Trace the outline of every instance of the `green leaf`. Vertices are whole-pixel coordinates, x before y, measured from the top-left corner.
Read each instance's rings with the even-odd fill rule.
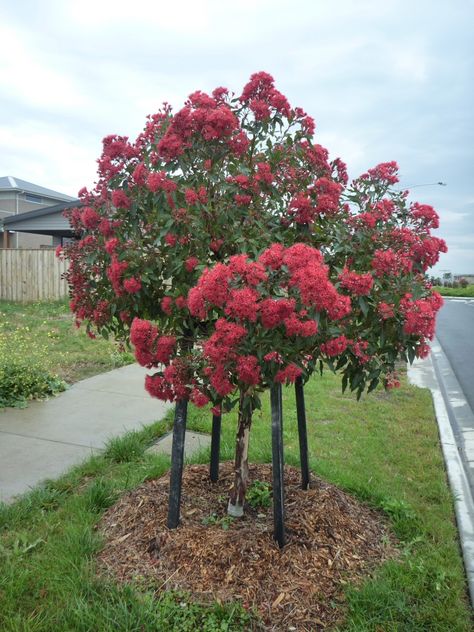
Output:
[[[379,382],[379,378],[377,377],[373,379],[372,379],[368,388],[367,392],[369,393],[373,391],[378,386]]]
[[[342,381],[342,392],[343,394],[346,390],[348,383],[348,376],[346,372],[343,376]]]
[[[358,300],[358,302],[362,312],[363,312],[364,316],[367,316],[369,310],[368,305],[366,299],[362,296],[360,296]]]

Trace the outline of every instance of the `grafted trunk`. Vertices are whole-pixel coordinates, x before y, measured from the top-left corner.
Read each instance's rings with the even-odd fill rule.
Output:
[[[228,508],[228,514],[233,517],[242,517],[246,491],[248,484],[248,456],[249,440],[253,409],[250,402],[246,400],[244,392],[241,390],[240,395],[238,421],[238,426],[236,439],[235,462],[234,472],[235,472],[233,488],[230,493]]]

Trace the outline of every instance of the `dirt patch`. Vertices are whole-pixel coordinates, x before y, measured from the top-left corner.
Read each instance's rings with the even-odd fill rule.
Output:
[[[272,507],[258,508],[247,507],[245,517],[236,521],[226,518],[227,495],[233,479],[232,463],[221,464],[221,477],[216,485],[209,481],[207,465],[187,466],[183,476],[182,519],[178,530],[168,530],[166,525],[169,475],[149,481],[122,497],[118,503],[107,511],[98,526],[107,541],[99,557],[99,568],[120,581],[145,581],[159,592],[170,589],[189,591],[199,602],[238,600],[245,606],[257,610],[267,630],[321,630],[340,620],[344,614],[343,588],[346,583],[359,581],[377,565],[397,553],[384,517],[335,487],[314,476],[309,491],[300,489],[299,471],[292,467],[285,467],[287,545],[280,551],[272,536],[273,526]],[[271,466],[265,464],[250,467],[251,480],[271,481]]]

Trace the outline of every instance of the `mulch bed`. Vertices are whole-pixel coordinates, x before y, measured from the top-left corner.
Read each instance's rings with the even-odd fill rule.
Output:
[[[281,551],[274,540],[272,506],[256,510],[247,506],[245,517],[234,521],[226,520],[227,495],[233,479],[232,462],[222,463],[219,483],[211,484],[206,465],[189,465],[184,472],[180,528],[171,531],[166,528],[169,475],[145,483],[125,495],[107,511],[98,526],[107,541],[99,556],[100,570],[121,581],[143,580],[155,587],[157,594],[165,590],[189,591],[198,602],[239,600],[245,607],[257,609],[266,630],[321,630],[333,625],[344,617],[344,585],[365,578],[374,567],[396,554],[393,538],[383,517],[333,485],[313,476],[310,490],[301,490],[298,468],[285,467],[287,545]],[[271,482],[271,465],[250,466],[250,479]]]

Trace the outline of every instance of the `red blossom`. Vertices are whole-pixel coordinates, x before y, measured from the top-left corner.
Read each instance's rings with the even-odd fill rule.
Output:
[[[226,315],[239,320],[247,320],[251,322],[255,322],[257,318],[259,294],[251,288],[242,288],[240,289],[234,289],[230,291],[229,296],[226,303],[225,312]]]
[[[283,261],[284,247],[280,244],[275,243],[261,254],[259,258],[259,262],[265,266],[275,270],[282,266]]]
[[[347,348],[349,342],[345,336],[342,335],[335,338],[329,340],[325,343],[321,344],[320,348],[322,353],[326,354],[329,357],[333,357],[342,354]]]
[[[361,296],[368,295],[372,289],[374,281],[370,273],[363,274],[359,274],[346,268],[345,268],[338,278],[341,282],[341,287],[356,295]]]
[[[140,291],[142,287],[141,280],[137,278],[133,277],[124,280],[123,285],[125,291],[131,294],[136,293]]]
[[[164,313],[171,316],[172,310],[173,299],[169,296],[165,296],[161,301],[161,308]]]
[[[377,310],[382,319],[385,320],[389,319],[394,317],[395,313],[393,304],[388,304],[384,302],[382,302],[378,304]]]
[[[265,362],[276,362],[277,364],[281,364],[283,363],[283,359],[280,353],[276,352],[277,351],[273,351],[268,353],[263,358]]]
[[[200,408],[205,406],[210,402],[209,397],[208,397],[202,392],[199,389],[195,388],[191,391],[190,397],[190,401],[196,406]]]
[[[131,200],[122,189],[112,191],[112,202],[115,207],[120,208],[129,209],[131,205]]]
[[[151,192],[155,192],[159,190],[163,191],[167,193],[171,193],[175,191],[177,187],[176,183],[168,178],[165,171],[160,171],[156,172],[153,172],[148,175],[147,182],[147,187]]]
[[[190,205],[191,206],[195,204],[199,201],[199,197],[195,190],[190,188],[185,190],[185,195],[186,203]]]
[[[401,385],[398,374],[394,371],[387,374],[385,380],[384,385],[385,383],[385,388],[389,390],[395,388],[400,388]]]
[[[85,207],[82,212],[81,217],[82,222],[84,226],[88,229],[92,230],[98,227],[100,223],[101,219],[97,212],[93,209],[89,207]]]
[[[191,256],[185,262],[185,267],[187,271],[188,272],[192,272],[196,267],[199,263],[199,259],[197,257]]]
[[[299,376],[303,373],[302,369],[292,363],[287,366],[283,369],[280,369],[276,374],[274,379],[277,382],[289,384],[287,383],[294,383]]]
[[[167,233],[165,236],[164,240],[166,244],[172,247],[174,247],[175,246],[177,242],[177,238],[175,234],[171,233]]]
[[[318,327],[315,320],[302,320],[294,313],[287,317],[284,321],[284,325],[288,336],[300,336],[304,338],[314,336],[317,332]]]
[[[429,229],[437,229],[439,226],[439,217],[438,215],[432,206],[416,202],[411,205],[410,209],[412,214],[415,219],[420,220],[423,226]]]
[[[260,381],[261,376],[258,358],[252,355],[247,355],[238,357],[236,365],[236,368],[238,379],[248,385],[257,385]]]
[[[388,184],[394,184],[399,181],[398,174],[398,164],[394,161],[378,164],[375,168],[369,169],[367,173],[360,176],[360,180],[380,180]]]
[[[265,298],[260,304],[260,314],[262,325],[266,328],[270,329],[282,324],[284,320],[291,316],[295,309],[296,302],[295,299],[279,299]]]
[[[113,238],[105,242],[105,246],[104,246],[106,251],[109,255],[113,255],[115,253],[120,242],[117,238]]]

